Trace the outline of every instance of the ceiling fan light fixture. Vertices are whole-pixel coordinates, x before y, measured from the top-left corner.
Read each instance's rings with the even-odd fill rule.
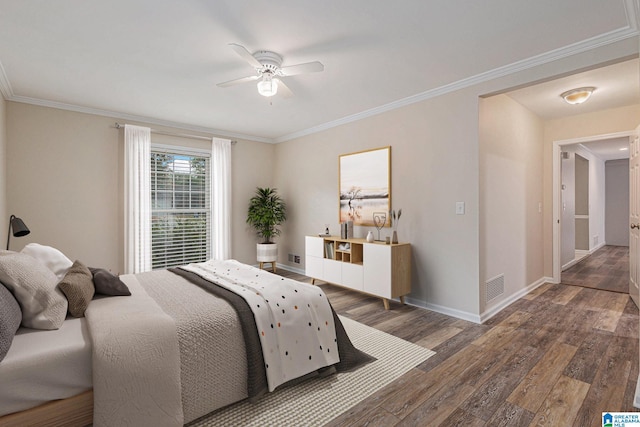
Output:
[[[268,74],[264,74],[262,80],[257,83],[257,86],[259,94],[266,97],[271,97],[277,93],[278,86],[277,81],[272,79],[272,76]]]
[[[596,88],[594,87],[582,87],[563,92],[560,96],[568,103],[574,105],[583,103],[588,100],[591,95]]]

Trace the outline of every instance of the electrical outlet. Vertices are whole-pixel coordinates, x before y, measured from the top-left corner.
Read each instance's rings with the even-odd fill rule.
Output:
[[[294,255],[294,260],[293,262],[297,264],[300,264],[300,256],[298,255]]]

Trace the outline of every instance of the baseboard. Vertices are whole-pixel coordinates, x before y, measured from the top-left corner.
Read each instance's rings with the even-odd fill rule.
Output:
[[[601,243],[597,245],[593,248],[588,251],[590,253],[588,254],[593,254],[595,252],[599,249],[605,246],[606,246],[606,242],[601,242]]]
[[[588,250],[577,250],[576,248],[575,253],[575,259],[581,259],[588,255],[590,255],[592,252]]]
[[[570,261],[561,267],[561,270],[564,271],[575,265],[587,256],[592,254],[592,252],[590,251],[576,250],[576,254],[573,260]],[[582,256],[578,256],[579,253]]]
[[[567,263],[561,267],[561,271],[564,271],[573,266],[579,262],[585,257],[592,254],[603,247],[606,246],[606,242],[602,242],[593,248],[588,250],[575,250],[575,258]]]
[[[305,270],[301,268],[278,263],[277,266],[278,269],[281,269],[295,273],[303,275],[305,275]]]
[[[438,305],[424,302],[424,301],[409,297],[405,297],[405,301],[407,304],[422,308],[428,309],[428,310],[454,317],[464,320],[479,324],[481,323],[480,318],[477,314],[475,314]]]
[[[507,298],[501,301],[496,305],[490,308],[484,312],[479,316],[480,320],[479,324],[485,322],[497,314],[505,308],[513,303],[525,295],[529,293],[545,283],[553,282],[553,279],[546,277],[542,277],[536,281],[526,287],[511,295]]]

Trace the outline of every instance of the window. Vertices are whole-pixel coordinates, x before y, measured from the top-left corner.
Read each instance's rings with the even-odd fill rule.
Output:
[[[211,226],[210,185],[210,158],[208,154],[188,152],[152,147],[151,152],[151,235],[152,269],[167,268],[197,262],[203,262],[210,259]]]

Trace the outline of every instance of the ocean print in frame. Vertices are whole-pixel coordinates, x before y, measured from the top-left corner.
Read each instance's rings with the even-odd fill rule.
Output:
[[[383,212],[389,212],[391,204],[391,146],[342,155],[339,156],[339,222],[353,221],[354,225],[363,226],[375,226],[374,219],[374,213]],[[385,227],[390,226],[390,221],[386,222]]]

